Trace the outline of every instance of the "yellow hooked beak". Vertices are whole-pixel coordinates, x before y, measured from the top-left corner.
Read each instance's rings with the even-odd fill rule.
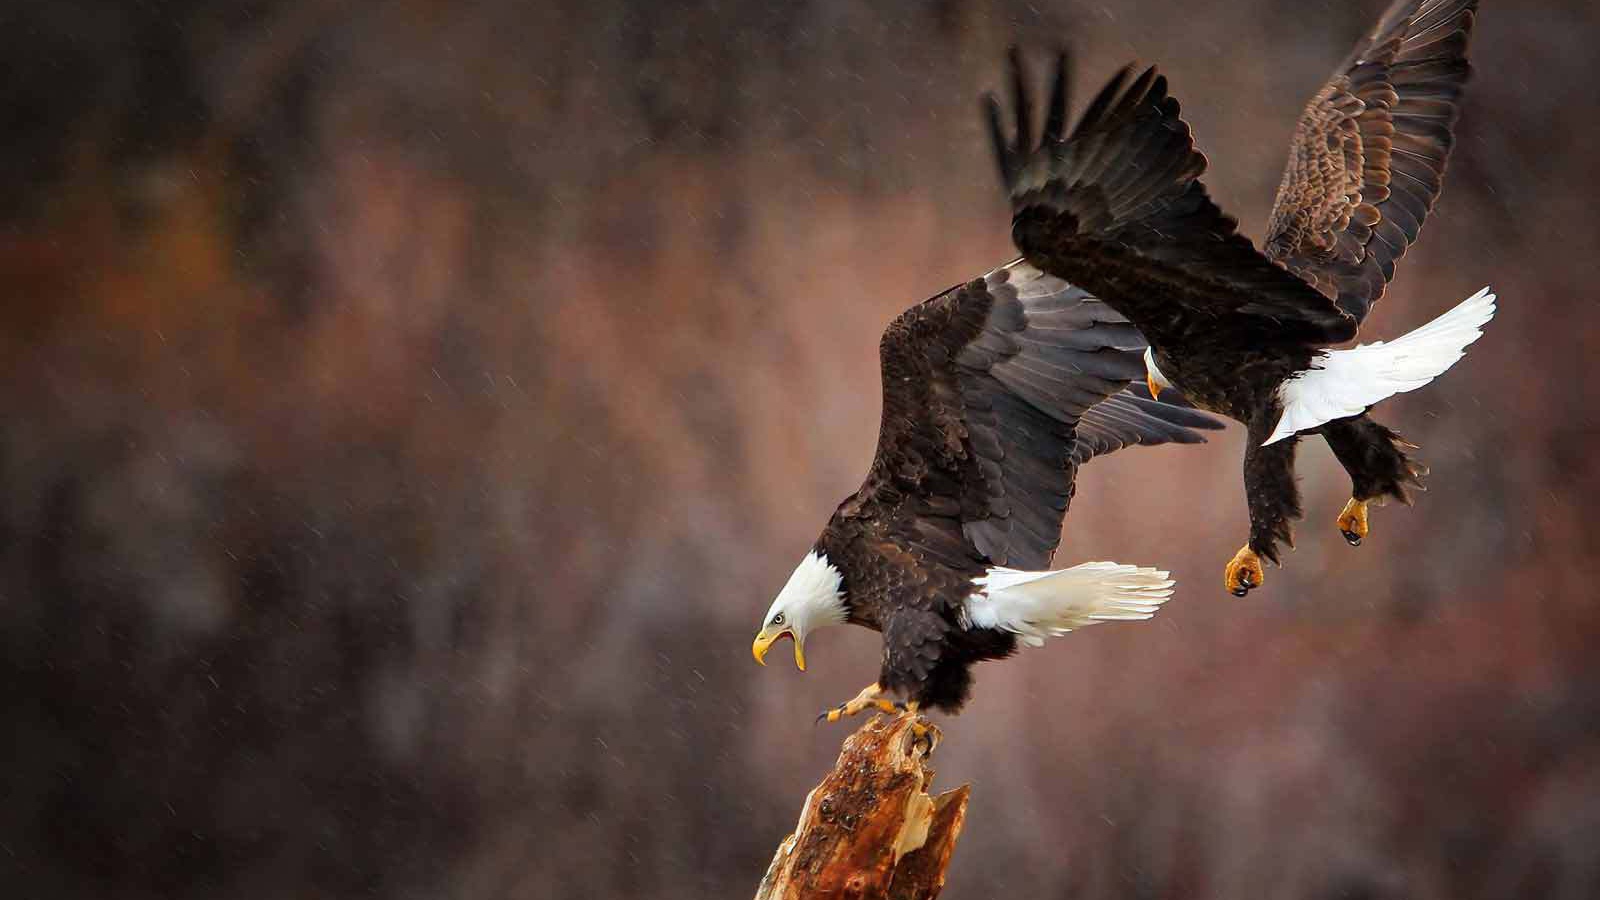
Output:
[[[1156,380],[1154,373],[1147,369],[1147,386],[1153,399],[1159,400],[1161,389]]]
[[[802,641],[786,628],[775,631],[764,629],[756,636],[752,646],[752,652],[755,660],[760,664],[765,665],[764,658],[771,646],[781,638],[788,637],[794,640],[794,653],[795,663],[798,669],[803,672],[806,668]]]

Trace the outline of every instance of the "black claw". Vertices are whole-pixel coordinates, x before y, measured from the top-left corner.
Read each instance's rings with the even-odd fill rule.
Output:
[[[1258,586],[1258,585],[1248,572],[1242,572],[1239,577],[1237,586],[1233,590],[1234,596],[1239,597],[1246,596],[1249,591]]]
[[[817,718],[814,723],[814,726],[827,720],[830,714],[836,712],[842,712],[843,708],[842,706],[829,709],[825,709]]]
[[[1251,589],[1258,586],[1253,577],[1251,572],[1245,570],[1238,573],[1237,584],[1229,590],[1234,597],[1245,597]]]
[[[1341,530],[1342,534],[1351,547],[1359,547],[1362,542],[1362,538],[1354,532],[1346,530]]]

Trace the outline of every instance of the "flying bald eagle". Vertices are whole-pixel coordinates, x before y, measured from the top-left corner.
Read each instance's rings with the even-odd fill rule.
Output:
[[[1202,442],[1193,428],[1219,428],[1221,423],[1199,412],[1151,398],[1126,388],[1143,374],[1144,340],[1120,315],[1078,288],[1017,261],[912,307],[887,327],[880,344],[883,410],[875,458],[861,488],[843,501],[771,606],[752,647],[758,663],[780,637],[793,638],[795,664],[805,669],[804,641],[819,626],[853,623],[883,632],[884,652],[879,679],[855,698],[824,714],[830,721],[868,709],[935,707],[954,712],[968,699],[971,665],[1103,620],[1148,619],[1173,590],[1168,572],[1102,561],[1049,572],[1078,467],[1093,457],[1135,444]]]
[[[1148,69],[1123,90],[1131,71],[1125,68],[1093,99],[1070,136],[1066,136],[1067,58],[1060,58],[1041,142],[1034,144],[1027,86],[1015,50],[1011,59],[1016,131],[1009,141],[1001,126],[999,104],[989,96],[988,111],[1001,171],[1013,203],[1013,238],[1027,262],[1085,288],[1123,315],[1147,338],[1146,375],[1152,390],[1174,386],[1197,407],[1237,419],[1249,427],[1244,476],[1251,526],[1249,540],[1225,567],[1225,588],[1238,597],[1264,582],[1262,558],[1279,563],[1277,541],[1292,543],[1291,523],[1302,512],[1292,469],[1298,435],[1319,432],[1352,479],[1352,496],[1335,522],[1352,546],[1368,534],[1367,503],[1388,496],[1410,504],[1407,489],[1426,471],[1403,452],[1415,448],[1366,414],[1375,403],[1428,383],[1458,361],[1496,310],[1487,287],[1436,320],[1392,342],[1328,349],[1353,338],[1439,194],[1464,80],[1476,0],[1399,0],[1306,107],[1295,134],[1263,251],[1259,253],[1209,198],[1199,178],[1207,165],[1162,77]]]

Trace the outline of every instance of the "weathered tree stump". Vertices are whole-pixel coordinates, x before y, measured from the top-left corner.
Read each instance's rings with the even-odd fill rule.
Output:
[[[926,789],[935,775],[926,758],[939,732],[923,718],[910,714],[892,718],[877,714],[846,740],[833,771],[807,796],[795,833],[782,842],[756,894],[756,900],[800,900],[804,898],[849,898],[853,900],[933,900],[942,891],[945,871],[963,825],[970,785],[931,798]]]

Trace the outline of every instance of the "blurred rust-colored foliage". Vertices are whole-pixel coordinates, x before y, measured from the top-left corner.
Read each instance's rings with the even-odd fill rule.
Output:
[[[1239,0],[1195,17],[1166,3],[826,2],[751,4],[328,2],[97,4],[74,0],[13,10],[5,29],[0,256],[0,711],[10,726],[0,767],[0,880],[34,897],[702,897],[747,894],[842,735],[808,723],[873,672],[876,635],[822,636],[809,674],[754,669],[745,649],[758,615],[872,452],[877,331],[902,307],[1008,259],[1007,224],[974,110],[1006,43],[1076,43],[1086,80],[1132,57],[1161,61],[1212,159],[1212,191],[1258,235],[1297,108],[1384,5]],[[1261,595],[1239,604],[1222,596],[1216,574],[1245,526],[1234,431],[1205,448],[1133,451],[1087,468],[1061,558],[1162,562],[1180,577],[1180,596],[1150,625],[1099,629],[980,672],[977,702],[949,730],[940,772],[977,786],[948,896],[1173,897],[1589,897],[1600,893],[1600,714],[1596,433],[1599,259],[1593,185],[1595,8],[1578,3],[1486,4],[1473,82],[1443,201],[1370,327],[1393,336],[1492,281],[1504,310],[1458,370],[1388,411],[1435,471],[1417,508],[1381,510],[1367,547],[1347,549],[1331,525],[1347,486],[1324,450],[1307,448],[1300,548]]]

